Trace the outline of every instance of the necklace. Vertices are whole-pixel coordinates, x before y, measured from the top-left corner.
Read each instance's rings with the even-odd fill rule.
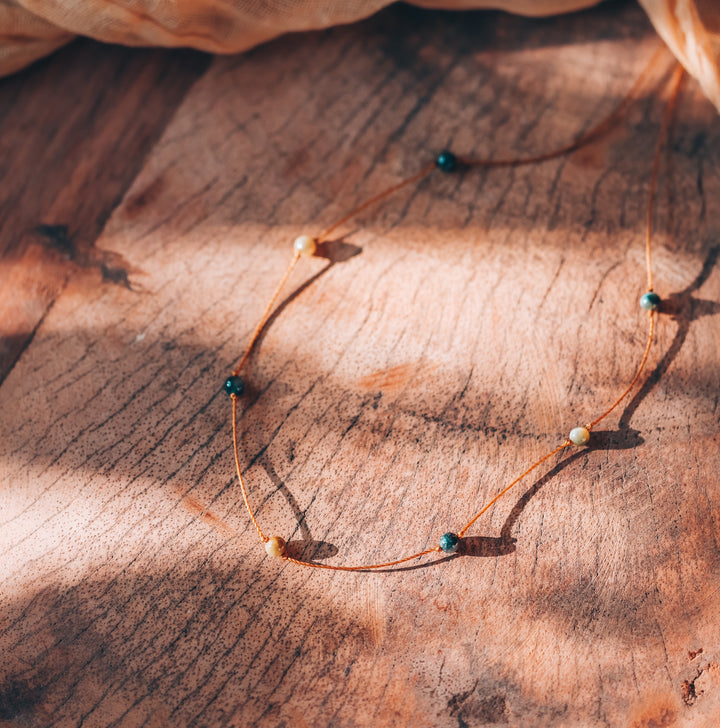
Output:
[[[354,565],[337,565],[304,560],[288,553],[286,541],[278,535],[268,535],[262,530],[250,501],[249,492],[241,468],[238,439],[238,405],[245,388],[240,375],[290,276],[300,260],[314,255],[318,245],[327,240],[331,234],[360,213],[405,187],[417,183],[435,171],[451,174],[462,168],[515,166],[543,162],[569,153],[594,140],[612,126],[644,82],[658,55],[657,51],[628,93],[609,116],[575,141],[561,148],[532,157],[516,159],[464,159],[446,150],[414,175],[384,190],[353,209],[317,236],[301,235],[294,241],[292,259],[269,301],[239,362],[225,382],[224,389],[230,398],[232,409],[232,440],[236,471],[244,503],[251,521],[268,554],[302,566],[341,571],[366,571],[392,568],[434,554],[450,554],[462,553],[463,538],[480,517],[515,486],[552,457],[569,448],[583,447],[589,443],[593,429],[619,406],[633,389],[645,368],[654,339],[657,317],[662,301],[654,289],[652,261],[652,220],[661,153],[683,73],[682,67],[678,66],[671,79],[669,97],[659,132],[654,156],[646,217],[645,250],[646,289],[638,303],[647,317],[647,333],[643,353],[631,381],[609,407],[585,424],[574,427],[559,444],[529,466],[486,503],[457,531],[448,531],[440,535],[437,545],[382,563]]]

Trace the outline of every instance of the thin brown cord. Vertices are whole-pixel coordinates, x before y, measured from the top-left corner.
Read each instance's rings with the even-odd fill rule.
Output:
[[[651,247],[653,214],[661,154],[678,95],[684,72],[683,66],[678,64],[671,80],[671,88],[670,97],[667,103],[656,145],[652,170],[646,222],[646,239],[645,244],[648,291],[653,291],[653,281]]]
[[[570,440],[566,439],[558,446],[538,460],[497,494],[475,514],[469,522],[457,534],[461,539],[472,525],[503,496],[543,463],[557,453],[573,444]],[[632,380],[619,398],[615,401],[613,405],[591,423],[584,426],[590,431],[598,423],[612,412],[630,392],[641,375],[647,361],[653,340],[655,319],[654,312],[650,312],[650,322],[648,338],[644,353],[641,361]]]
[[[290,276],[301,255],[296,251],[288,267],[264,311],[252,335],[249,343],[239,363],[232,373],[234,376],[238,375],[250,355],[251,351],[259,336],[281,292]]]
[[[568,144],[546,153],[524,158],[500,159],[470,159],[458,157],[460,163],[468,167],[490,167],[517,166],[545,161],[565,155],[593,141],[612,127],[626,107],[636,99],[637,93],[654,67],[665,48],[664,44],[660,44],[634,83],[618,104],[610,113],[587,132]],[[372,197],[350,211],[321,233],[317,240],[321,242],[327,239],[330,234],[360,213],[405,187],[424,178],[437,168],[435,163],[429,163],[416,174],[401,181]]]
[[[233,448],[237,474],[241,489],[243,499],[251,520],[258,534],[263,542],[267,542],[269,539],[262,531],[257,521],[253,510],[250,505],[246,486],[242,475],[239,457],[237,429],[237,395],[231,395],[232,403]]]
[[[654,205],[662,150],[675,106],[684,74],[683,66],[678,65],[670,81],[670,94],[663,117],[655,149],[650,185],[646,217],[645,257],[648,291],[653,292],[652,251],[652,228]],[[612,405],[598,417],[586,426],[589,431],[612,412],[630,392],[640,376],[646,364],[654,337],[655,325],[655,312],[651,311],[649,315],[649,326],[647,342],[643,356],[635,375],[626,389]]]
[[[338,228],[364,210],[388,197],[406,186],[419,181],[431,173],[436,167],[435,163],[430,163],[420,171],[414,175],[405,179],[374,196],[369,199],[349,212],[330,226],[318,237],[318,241],[326,240],[328,236]]]
[[[628,386],[612,405],[593,421],[584,426],[589,432],[600,422],[608,416],[625,398],[630,392],[639,378],[647,362],[654,337],[655,325],[655,311],[649,312],[649,326],[646,346],[640,363],[633,378]]]
[[[459,531],[457,535],[462,538],[470,527],[497,501],[513,487],[544,462],[558,452],[572,444],[569,440],[565,440],[564,442],[538,460],[494,497]]]
[[[671,90],[659,132],[654,156],[646,220],[646,268],[649,290],[652,291],[651,228],[661,153],[677,98],[684,69],[679,63],[670,81]],[[590,431],[617,408],[632,390],[645,368],[654,338],[656,315],[654,311],[650,311],[647,341],[641,360],[630,383],[612,405],[599,416],[584,427]],[[479,511],[457,535],[462,538],[469,528],[499,499],[537,467],[558,452],[573,444],[568,439],[532,465],[522,474],[502,490]]]
[[[660,44],[630,89],[612,111],[608,115],[589,130],[573,141],[555,150],[527,157],[499,159],[471,159],[457,158],[465,166],[490,168],[525,165],[547,161],[567,154],[593,141],[609,130],[618,120],[622,113],[637,97],[637,92],[642,86],[650,72],[655,66],[659,57],[665,49],[664,44]]]
[[[655,152],[648,204],[646,232],[646,269],[649,287],[652,292],[651,224],[659,169],[659,159],[682,79],[682,66],[673,74],[671,91],[659,133]],[[338,571],[367,571],[393,567],[433,553],[442,553],[442,548],[436,546],[393,561],[376,564],[347,566],[309,562],[283,554],[283,560],[307,567]],[[501,498],[533,471],[553,456],[573,444],[569,439],[565,439],[562,443],[535,462],[484,505],[456,535],[462,539],[475,522]],[[252,523],[263,542],[271,540],[261,530],[249,501],[248,492],[242,475],[239,455],[237,417],[237,395],[231,395],[232,409],[233,450],[237,474],[244,502]],[[608,122],[628,100],[654,62],[657,51],[631,91],[606,120],[594,128],[580,139],[561,150],[511,163],[528,163],[532,161],[541,161],[573,150],[594,138],[608,126]],[[390,195],[394,192],[428,175],[435,168],[434,164],[425,167],[417,174],[387,189],[354,209],[327,229],[317,240],[321,240],[361,211]],[[598,417],[586,426],[589,431],[612,412],[632,390],[646,365],[654,338],[655,326],[655,311],[650,311],[649,316],[648,338],[641,361],[630,383],[616,401]],[[300,255],[296,252],[288,268],[265,310],[245,352],[233,374],[238,374],[246,361],[282,290],[299,259]],[[495,160],[486,166],[499,166],[503,160]],[[483,164],[488,160],[477,160],[473,165]]]
[[[365,565],[357,566],[347,566],[327,564],[306,561],[285,555],[282,557],[286,560],[299,565],[329,570],[344,571],[367,571],[393,567],[432,553],[441,552],[440,546],[437,546],[397,560],[380,564]]]

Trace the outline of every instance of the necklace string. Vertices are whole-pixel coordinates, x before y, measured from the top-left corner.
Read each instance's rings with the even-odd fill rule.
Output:
[[[288,554],[282,538],[265,534],[259,524],[250,501],[240,462],[238,428],[238,403],[245,386],[239,376],[272,312],[281,293],[301,257],[313,254],[318,244],[354,217],[405,187],[421,181],[437,168],[449,173],[456,170],[458,164],[468,167],[484,167],[491,168],[538,163],[566,155],[595,140],[610,129],[633,100],[651,72],[662,49],[658,48],[629,91],[611,113],[587,132],[563,147],[535,156],[511,159],[462,159],[447,151],[440,154],[435,162],[428,164],[415,174],[384,190],[353,209],[331,225],[316,238],[301,235],[295,242],[293,257],[259,320],[242,357],[225,384],[225,390],[229,393],[232,405],[232,427],[233,449],[237,476],[243,500],[252,524],[266,548],[268,554],[302,566],[339,571],[367,571],[391,568],[431,554],[457,552],[465,535],[480,517],[516,485],[553,456],[569,447],[587,445],[592,430],[615,410],[633,389],[646,366],[655,334],[656,316],[662,302],[653,289],[652,252],[652,225],[661,155],[683,77],[683,67],[678,65],[671,78],[669,96],[659,131],[655,148],[647,207],[645,239],[645,263],[647,279],[647,291],[640,300],[640,305],[648,314],[647,340],[642,357],[633,377],[620,396],[601,414],[583,427],[574,428],[566,439],[531,465],[495,495],[456,533],[449,532],[443,535],[438,545],[389,562],[347,566],[307,561]]]

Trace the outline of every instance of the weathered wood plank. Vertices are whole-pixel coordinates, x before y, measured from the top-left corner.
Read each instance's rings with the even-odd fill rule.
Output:
[[[104,281],[127,285],[126,263],[118,258],[92,248],[112,209],[119,202],[190,85],[197,79],[209,62],[208,55],[192,52],[131,51],[127,49],[104,47],[90,41],[79,41],[30,69],[0,81],[0,295],[0,381],[5,377],[69,277],[90,269]]]
[[[247,519],[233,473],[228,403],[218,390],[288,261],[290,242],[300,232],[314,233],[369,195],[418,169],[440,147],[478,155],[533,152],[562,143],[612,109],[655,48],[652,32],[636,7],[614,4],[580,15],[540,23],[498,15],[440,15],[397,7],[362,25],[282,40],[238,58],[218,59],[187,95],[95,246],[128,262],[130,288],[71,280],[0,390],[1,423],[3,564],[0,717],[12,725],[511,726],[711,726],[720,706],[717,594],[720,586],[718,466],[720,135],[715,113],[692,84],[683,91],[674,137],[670,179],[664,172],[657,216],[656,288],[673,302],[661,321],[646,383],[587,449],[558,462],[495,507],[473,530],[473,554],[421,568],[371,575],[314,572],[267,559]],[[642,237],[650,162],[663,105],[651,95],[632,106],[624,130],[567,159],[529,168],[433,177],[360,218],[334,246],[339,261],[309,260],[292,280],[291,289],[313,282],[289,300],[265,334],[248,370],[241,442],[251,492],[263,526],[321,558],[344,563],[389,558],[436,542],[575,425],[602,410],[630,377],[643,347],[643,325],[636,303],[644,282]]]

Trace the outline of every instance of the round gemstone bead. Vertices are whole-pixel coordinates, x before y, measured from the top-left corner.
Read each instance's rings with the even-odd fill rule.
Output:
[[[653,291],[651,291],[644,294],[640,299],[640,304],[641,308],[647,311],[655,311],[659,309],[661,303],[661,299],[659,295]]]
[[[441,550],[447,553],[456,553],[458,550],[460,542],[460,538],[455,533],[447,532],[441,536],[439,544]]]
[[[590,431],[585,427],[576,427],[571,430],[569,434],[569,438],[571,442],[575,445],[579,446],[586,445],[590,438]]]
[[[303,256],[313,256],[316,250],[317,244],[315,239],[308,235],[301,235],[294,240],[294,248],[296,252]]]
[[[447,150],[443,150],[436,158],[436,166],[442,171],[448,173],[454,172],[457,169],[458,163],[457,157],[451,152]]]
[[[285,552],[286,543],[280,536],[271,536],[265,544],[265,549],[268,556],[273,557],[281,557]]]
[[[224,385],[224,389],[228,395],[234,395],[238,396],[243,394],[244,388],[244,382],[239,376],[233,375],[228,377]]]

